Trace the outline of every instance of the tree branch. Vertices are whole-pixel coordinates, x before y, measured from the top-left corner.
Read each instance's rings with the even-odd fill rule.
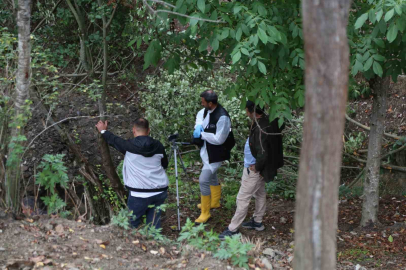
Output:
[[[345,118],[350,122],[366,130],[370,131],[370,128],[369,127],[362,124],[352,119],[346,114],[345,113]],[[398,140],[401,138],[400,136],[392,134],[386,133],[384,133],[385,136]]]
[[[196,20],[201,21],[216,23],[226,23],[225,21],[217,20],[205,19],[197,17],[195,17],[187,15],[172,11],[159,9],[158,10],[154,10],[147,2],[147,0],[143,0],[143,2],[147,7],[149,9],[153,16],[157,16],[157,15],[161,18],[163,18],[159,16],[159,13],[166,13],[176,15],[178,16]],[[171,5],[163,1],[155,0],[151,0],[154,2],[159,3],[165,5]]]
[[[31,141],[26,148],[26,149],[22,155],[21,158],[22,159],[25,154],[28,150],[29,148],[35,140],[47,130],[54,126],[66,121],[69,120],[83,118],[93,118],[110,117],[119,117],[122,115],[113,116],[106,115],[102,116],[83,116],[69,117],[61,120],[47,127],[34,137]]]
[[[37,29],[41,26],[42,26],[43,22],[47,19],[46,18],[45,16],[38,24],[35,28],[31,33],[32,34],[34,34]],[[50,13],[51,14],[52,14],[62,1],[63,0],[59,0],[53,8]]]

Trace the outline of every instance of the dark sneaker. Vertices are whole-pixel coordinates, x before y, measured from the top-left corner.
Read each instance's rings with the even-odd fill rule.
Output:
[[[250,229],[254,229],[258,231],[262,231],[266,228],[265,227],[262,223],[258,223],[253,220],[255,219],[251,219],[251,220],[242,224],[242,227],[245,228]]]
[[[238,230],[235,232],[230,231],[227,227],[227,229],[219,235],[219,239],[221,240],[225,240],[225,237],[232,237],[234,235],[239,234],[239,231]]]

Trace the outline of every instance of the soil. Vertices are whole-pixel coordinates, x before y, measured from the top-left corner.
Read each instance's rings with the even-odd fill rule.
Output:
[[[0,265],[5,269],[157,269],[240,269],[232,267],[228,261],[220,261],[213,258],[210,253],[196,250],[188,246],[179,246],[175,244],[164,244],[154,241],[148,241],[138,233],[132,233],[112,225],[99,226],[80,220],[68,220],[57,217],[35,216],[19,220],[11,219],[1,211],[0,228]],[[339,207],[339,220],[337,237],[338,259],[337,269],[354,269],[358,264],[368,269],[404,269],[406,265],[406,197],[391,197],[381,199],[379,217],[382,226],[359,230],[361,215],[361,199],[341,200]],[[257,245],[253,261],[258,269],[266,269],[258,259],[263,257],[262,252],[269,248],[283,255],[279,257],[267,257],[275,269],[291,269],[291,260],[293,256],[293,226],[294,202],[270,197],[267,202],[267,214],[264,220],[265,230],[260,232],[242,229],[241,234]],[[206,228],[221,233],[234,212],[222,207],[211,211],[213,218],[209,221]],[[176,212],[172,209],[168,209],[163,222],[163,234],[174,240],[179,235],[170,228],[176,225]],[[181,208],[182,213],[188,212],[193,213],[189,218],[196,218],[198,214],[196,210]],[[248,216],[252,215],[255,204],[251,203]],[[182,225],[185,221],[184,215],[181,220]]]
[[[68,269],[72,270],[81,269],[199,269],[227,269],[227,262],[222,262],[214,259],[205,253],[187,251],[184,247],[182,251],[178,246],[166,246],[153,241],[148,241],[138,234],[132,234],[112,225],[98,226],[80,221],[74,221],[58,218],[41,217],[37,220],[28,218],[23,220],[0,220],[0,263],[1,269]]]

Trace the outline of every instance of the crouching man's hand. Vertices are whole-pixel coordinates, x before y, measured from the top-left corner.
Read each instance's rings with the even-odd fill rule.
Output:
[[[99,121],[96,125],[96,127],[100,133],[102,130],[107,130],[108,125],[106,120],[104,123],[103,121]]]

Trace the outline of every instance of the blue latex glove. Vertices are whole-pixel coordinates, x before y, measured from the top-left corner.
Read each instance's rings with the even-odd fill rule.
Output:
[[[200,138],[201,134],[202,130],[203,132],[203,127],[200,125],[196,126],[196,127],[193,133],[193,137],[196,138]]]

